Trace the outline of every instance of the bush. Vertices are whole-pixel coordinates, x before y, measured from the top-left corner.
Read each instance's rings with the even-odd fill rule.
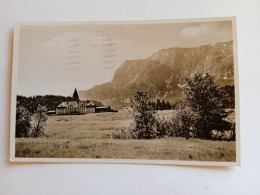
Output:
[[[181,137],[185,137],[187,138],[193,136],[191,137],[196,137],[198,129],[197,128],[197,122],[200,118],[200,116],[189,107],[185,101],[181,101],[176,108],[176,113],[173,115],[172,120],[172,125],[173,125],[175,129],[174,136]]]
[[[222,141],[220,140],[230,141],[234,141],[235,139],[235,135],[233,130],[223,130],[225,131],[212,130],[211,133],[211,137],[213,140],[217,140]]]
[[[32,119],[32,129],[31,136],[34,137],[38,137],[44,135],[44,129],[46,124],[47,118],[47,113],[46,115],[47,109],[45,106],[38,105],[37,109],[35,114],[33,114]]]
[[[31,116],[29,112],[26,108],[22,106],[18,106],[16,110],[16,127],[15,136],[16,138],[25,137],[29,137],[30,133],[31,123],[30,125],[31,117]]]

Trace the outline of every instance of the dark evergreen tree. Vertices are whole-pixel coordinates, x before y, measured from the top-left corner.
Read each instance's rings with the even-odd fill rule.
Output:
[[[166,110],[166,104],[163,98],[161,105],[161,110]]]
[[[160,99],[157,99],[156,102],[156,110],[161,110],[161,104]]]
[[[168,110],[172,109],[171,106],[171,105],[168,100],[166,103],[166,109]]]

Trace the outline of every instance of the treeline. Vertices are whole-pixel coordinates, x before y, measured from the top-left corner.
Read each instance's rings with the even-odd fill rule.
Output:
[[[21,106],[25,108],[32,114],[36,112],[38,105],[46,106],[47,110],[55,110],[56,108],[61,102],[74,100],[74,98],[70,97],[60,96],[52,95],[38,96],[40,95],[28,97],[18,95],[17,98],[17,107]]]
[[[172,109],[172,105],[168,102],[170,101],[165,102],[163,98],[163,100],[157,99],[155,100],[157,101],[150,101],[148,102],[149,106],[152,106],[150,107],[154,110],[168,110]]]

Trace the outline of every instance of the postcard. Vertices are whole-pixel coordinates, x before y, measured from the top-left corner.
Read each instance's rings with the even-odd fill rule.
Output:
[[[14,29],[14,47],[13,54],[10,141],[10,162],[67,162],[112,163],[163,164],[220,166],[240,166],[240,146],[238,78],[236,26],[236,17],[219,18],[141,21],[45,22],[27,22],[16,23]]]

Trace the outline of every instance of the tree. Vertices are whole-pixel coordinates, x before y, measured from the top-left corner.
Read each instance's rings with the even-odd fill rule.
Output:
[[[161,105],[161,109],[164,110],[166,110],[166,104],[163,98]]]
[[[133,138],[140,139],[150,139],[156,137],[156,129],[154,125],[155,123],[155,119],[153,115],[153,111],[152,106],[149,102],[150,98],[150,96],[147,92],[137,91],[131,100],[130,104],[133,110],[134,119],[134,123],[130,125],[130,132]]]
[[[38,105],[37,109],[35,114],[33,114],[32,119],[32,131],[31,136],[34,137],[38,137],[43,135],[44,133],[44,129],[46,124],[47,118],[47,113],[46,115],[47,110],[45,106]]]
[[[160,99],[156,99],[156,110],[161,110],[161,103]]]
[[[214,80],[214,77],[207,73],[205,74],[200,73],[195,75],[195,77],[191,79],[187,79],[187,84],[184,88],[184,92],[186,96],[185,100],[185,104],[196,117],[193,119],[192,123],[193,125],[189,128],[196,129],[196,135],[201,138],[206,139],[211,139],[210,131],[215,129],[216,130],[223,130],[231,128],[231,123],[227,122],[225,119],[231,112],[225,110],[223,104],[224,93]]]
[[[155,111],[156,109],[156,103],[154,102],[152,102],[152,107]]]
[[[166,103],[166,109],[169,110],[171,109],[171,105],[168,100]]]
[[[22,137],[29,137],[30,133],[30,129],[31,125],[30,122],[31,120],[31,116],[29,112],[26,108],[22,106],[18,106],[16,110],[16,128],[15,137],[19,138]]]

